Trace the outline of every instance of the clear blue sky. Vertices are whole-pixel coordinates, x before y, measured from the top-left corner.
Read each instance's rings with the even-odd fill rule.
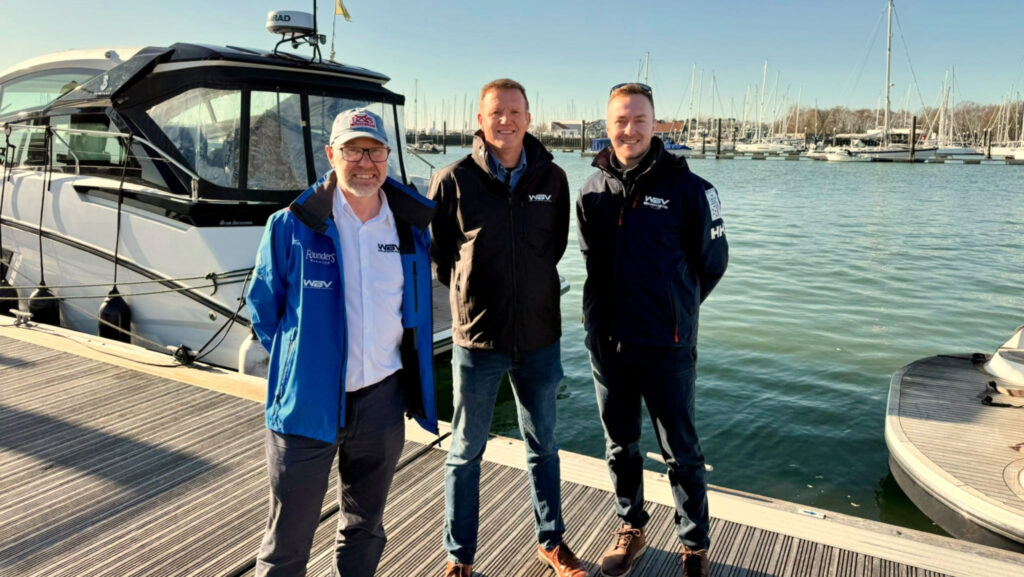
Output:
[[[436,0],[345,0],[354,21],[337,20],[336,60],[380,71],[393,78],[388,87],[407,96],[408,121],[411,125],[414,82],[418,81],[420,126],[439,116],[443,106],[462,118],[467,107],[473,112],[480,85],[497,77],[514,77],[527,87],[535,120],[601,118],[609,86],[636,79],[641,60],[650,52],[649,84],[654,88],[659,118],[684,117],[688,111],[692,68],[703,71],[702,115],[709,115],[714,100],[715,116],[742,115],[745,94],[761,84],[763,63],[768,60],[768,92],[778,100],[801,105],[875,107],[884,91],[885,0],[556,0],[511,2]],[[112,46],[165,45],[178,41],[270,48],[277,38],[264,29],[267,11],[278,9],[312,11],[312,0],[0,0],[0,21],[4,26],[0,71],[26,58],[66,49]],[[911,109],[938,104],[945,70],[956,68],[956,99],[992,104],[1024,92],[1024,0],[897,0],[894,25],[892,101],[897,108],[909,100]],[[320,26],[330,45],[334,0],[319,0]],[[711,97],[713,75],[717,94]]]

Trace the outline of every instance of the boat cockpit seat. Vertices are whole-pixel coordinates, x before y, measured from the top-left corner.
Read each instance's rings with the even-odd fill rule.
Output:
[[[68,139],[71,151],[73,152],[81,164],[102,165],[106,165],[110,163],[110,154],[106,152],[107,138],[102,136],[79,134],[71,134]]]

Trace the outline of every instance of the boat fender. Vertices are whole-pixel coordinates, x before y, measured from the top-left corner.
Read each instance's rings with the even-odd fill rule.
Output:
[[[98,334],[102,337],[127,343],[131,343],[131,321],[132,315],[130,307],[120,294],[115,284],[101,305],[99,311]]]
[[[239,346],[238,364],[240,374],[261,377],[266,377],[268,373],[269,363],[269,355],[253,331],[250,329],[250,337]]]
[[[59,303],[52,292],[46,287],[45,283],[41,283],[29,297],[28,309],[32,316],[32,319],[41,324],[47,324],[55,326],[60,326],[60,310]]]
[[[17,309],[19,296],[16,289],[7,282],[6,278],[0,278],[0,315],[9,316],[14,316],[10,309]]]

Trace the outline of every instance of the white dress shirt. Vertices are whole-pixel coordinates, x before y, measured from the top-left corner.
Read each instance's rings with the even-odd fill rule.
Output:
[[[396,222],[383,192],[379,192],[381,205],[378,215],[363,223],[355,213],[342,192],[336,187],[333,204],[333,217],[339,231],[343,269],[343,281],[347,322],[347,366],[345,378],[346,391],[351,392],[379,382],[401,368],[400,346],[402,335],[402,300],[404,281]]]

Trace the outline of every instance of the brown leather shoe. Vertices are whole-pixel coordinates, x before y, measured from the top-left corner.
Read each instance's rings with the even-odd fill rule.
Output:
[[[473,566],[449,561],[447,563],[442,577],[471,577],[472,571],[472,567]]]
[[[638,560],[646,550],[646,544],[643,528],[635,528],[628,524],[623,524],[614,534],[616,539],[609,549],[605,551],[602,557],[600,568],[600,575],[604,577],[625,577],[630,574]]]
[[[557,577],[587,577],[587,573],[582,563],[563,541],[551,551],[545,550],[542,545],[538,545],[538,556],[540,560],[553,568]]]
[[[681,563],[683,568],[682,577],[709,577],[709,561],[707,549],[694,550],[684,546],[681,558]]]

